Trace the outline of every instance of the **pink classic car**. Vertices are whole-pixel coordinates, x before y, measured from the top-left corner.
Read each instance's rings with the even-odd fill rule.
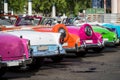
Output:
[[[91,26],[92,25],[90,25],[86,23],[79,25],[75,25],[74,22],[70,21],[73,20],[68,18],[66,20],[65,18],[63,22],[68,24],[66,24],[68,30],[70,33],[78,35],[80,37],[80,41],[81,45],[83,45],[85,50],[87,50],[87,51],[91,49],[96,52],[99,52],[103,50],[104,46],[104,42],[102,38],[102,35],[100,33],[94,32]],[[66,21],[68,22],[65,22]]]
[[[31,63],[32,61],[32,60],[29,56],[28,45],[28,41],[27,39],[23,39],[13,35],[5,33],[0,32],[0,76],[1,76],[6,72],[6,68],[17,66],[22,67],[26,67],[26,65]]]

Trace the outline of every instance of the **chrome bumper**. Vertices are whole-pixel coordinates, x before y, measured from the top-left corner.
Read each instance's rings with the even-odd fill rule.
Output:
[[[115,41],[104,41],[105,46],[112,46],[119,45],[120,44],[120,40],[118,39]]]
[[[64,48],[66,52],[76,52],[85,51],[85,46],[84,45],[78,46],[76,45],[75,47],[71,48]]]
[[[52,51],[46,51],[48,50],[44,51],[40,51],[31,53],[31,57],[46,57],[59,56],[65,55],[66,53],[64,49],[60,50]]]
[[[104,40],[101,44],[100,40],[97,44],[93,44],[93,43],[88,44],[84,42],[83,41],[83,45],[85,46],[85,49],[90,49],[97,48],[101,48],[105,46]]]
[[[104,45],[109,47],[110,46],[115,46],[116,43],[113,41],[110,42],[106,41],[105,43],[104,41]]]
[[[27,59],[23,59],[17,60],[5,61],[0,61],[0,68],[3,67],[7,67],[20,66],[28,64],[31,64],[32,60],[31,58]]]

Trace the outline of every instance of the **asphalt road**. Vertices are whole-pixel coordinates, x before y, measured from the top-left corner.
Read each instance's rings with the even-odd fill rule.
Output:
[[[86,57],[83,58],[77,57],[73,54],[75,53],[67,55],[62,62],[58,63],[53,63],[50,59],[46,59],[44,64],[43,65],[40,69],[28,70],[26,71],[22,70],[11,70],[6,73],[0,80],[120,80],[120,47],[116,47],[118,48],[107,48],[100,53],[89,52],[86,56]]]

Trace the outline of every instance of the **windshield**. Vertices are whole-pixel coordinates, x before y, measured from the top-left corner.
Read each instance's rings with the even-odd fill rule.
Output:
[[[42,22],[40,23],[43,25],[51,25],[49,26],[57,24],[57,19],[55,18],[43,18]]]
[[[9,16],[0,16],[0,24],[3,25],[14,25],[17,19],[17,18]]]
[[[21,26],[19,25],[38,25],[40,20],[41,19],[32,18],[28,18],[22,17],[17,24],[17,25]]]

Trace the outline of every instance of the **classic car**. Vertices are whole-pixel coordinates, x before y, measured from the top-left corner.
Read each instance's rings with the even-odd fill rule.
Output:
[[[80,19],[79,21],[79,18],[69,18],[71,19],[67,18],[65,19],[63,19],[63,23],[68,23],[66,25],[69,32],[73,34],[77,34],[80,38],[80,41],[81,45],[85,45],[85,50],[90,50],[91,49],[96,52],[99,52],[103,50],[104,48],[104,42],[102,38],[102,35],[100,33],[96,32],[94,32],[91,25],[86,23],[82,23],[84,22]]]
[[[7,28],[13,27],[15,24],[18,18],[18,16],[16,15],[9,15],[5,14],[7,15],[1,14],[0,17],[0,25],[5,26]],[[1,26],[0,29],[2,30]]]
[[[111,23],[105,23],[101,24],[101,25],[109,29],[114,31],[115,33],[116,31],[117,36],[119,39],[119,46],[120,44],[120,25]]]
[[[41,20],[41,17],[37,16],[39,17],[35,16],[19,16],[21,17],[14,15],[4,15],[0,17],[0,31],[7,30],[19,29],[23,28],[30,28],[36,25],[40,25],[39,24]],[[31,27],[29,27],[29,26],[30,26]]]
[[[9,34],[0,32],[0,76],[4,75],[4,72],[5,74],[7,68],[12,67],[16,67],[14,66],[21,67],[26,67],[26,65],[31,64],[32,60],[30,57],[29,53],[28,44],[28,40],[23,38],[20,38],[16,36]]]
[[[7,33],[18,36],[19,37],[25,38],[29,40],[30,42],[30,55],[33,59],[34,60],[35,58],[35,63],[39,62],[39,58],[50,58],[54,61],[56,62],[60,62],[63,58],[66,53],[64,49],[62,47],[60,42],[59,42],[61,39],[60,33],[44,32],[37,32],[30,30],[14,30],[10,31],[4,32]]]
[[[114,45],[118,44],[118,39],[116,33],[111,31],[111,30],[108,29],[99,25],[95,25],[97,26],[92,26],[92,27],[95,32],[99,32],[101,35],[102,33],[102,35],[104,42],[105,46],[116,46]]]
[[[25,26],[23,27],[28,26],[32,25],[31,26],[39,25],[42,19],[42,17],[40,16],[34,16],[36,15],[32,16],[29,16],[25,15],[27,16],[18,17],[18,19],[16,21],[15,26]]]

